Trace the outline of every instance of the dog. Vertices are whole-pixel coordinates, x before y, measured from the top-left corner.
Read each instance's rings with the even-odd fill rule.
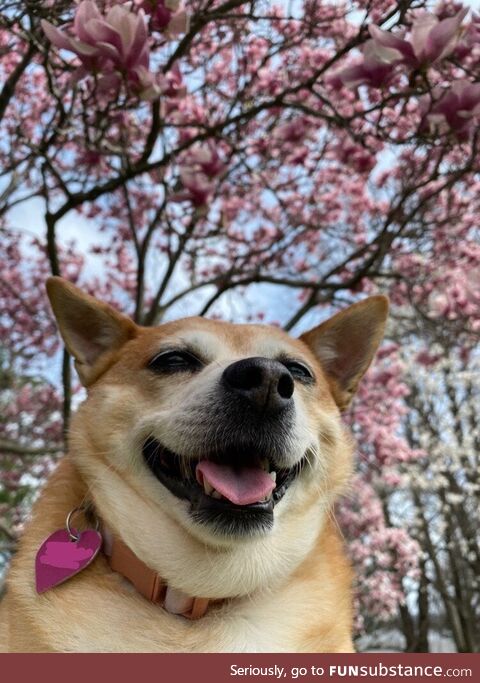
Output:
[[[47,281],[47,291],[62,336],[88,395],[74,416],[69,435],[69,453],[61,461],[40,495],[13,559],[0,612],[5,652],[352,652],[352,570],[333,514],[333,505],[348,484],[352,469],[353,439],[340,419],[382,340],[388,309],[387,298],[376,295],[354,304],[296,339],[274,326],[228,323],[193,316],[146,329],[57,276]],[[36,556],[46,538],[67,526],[71,550],[87,532],[104,543],[93,561],[75,575],[41,593],[35,583]]]

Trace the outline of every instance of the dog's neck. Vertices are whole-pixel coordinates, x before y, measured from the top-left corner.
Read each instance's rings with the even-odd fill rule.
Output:
[[[103,551],[112,570],[120,574],[130,582],[140,594],[148,600],[163,607],[167,611],[176,615],[180,615],[193,620],[203,617],[206,613],[211,602],[208,598],[193,597],[168,585],[158,573],[149,567],[141,560],[135,554],[125,543],[113,535],[109,529],[102,524]]]

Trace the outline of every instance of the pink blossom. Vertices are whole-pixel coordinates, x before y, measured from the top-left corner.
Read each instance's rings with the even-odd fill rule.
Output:
[[[183,161],[180,165],[180,180],[184,190],[176,194],[172,197],[174,201],[183,201],[187,200],[192,202],[194,206],[199,207],[205,205],[215,189],[215,183],[211,181],[222,172],[224,165],[220,158],[214,143],[210,141],[194,145],[185,157]]]
[[[368,150],[347,140],[340,143],[335,151],[343,163],[352,167],[357,173],[369,173],[374,167],[376,163],[376,157]]]
[[[373,40],[368,40],[362,49],[363,59],[355,64],[338,71],[327,78],[327,82],[337,89],[343,86],[354,88],[364,84],[373,87],[379,88],[389,83],[394,74],[392,65],[397,56],[397,52],[379,45]]]
[[[149,53],[147,28],[143,10],[136,14],[122,5],[116,5],[109,10],[104,18],[94,1],[85,0],[78,5],[73,24],[73,37],[43,19],[42,27],[47,37],[56,47],[74,52],[80,60],[82,65],[75,75],[79,79],[90,73],[99,74],[101,87],[108,90],[118,88],[124,78],[130,87],[144,99],[155,99],[161,93],[153,75],[149,71]]]
[[[474,129],[477,120],[480,113],[480,83],[472,83],[465,80],[454,82],[436,102],[428,109],[429,96],[425,96],[420,104],[424,114],[421,125],[421,130],[437,135],[452,133],[460,140],[466,140]]]
[[[463,317],[470,320],[473,329],[479,329],[480,293],[480,271],[477,267],[469,271],[459,267],[451,270],[438,284],[438,289],[431,294],[428,301],[430,315],[435,318],[441,317],[453,320]]]
[[[295,119],[282,125],[277,128],[275,137],[280,141],[297,143],[303,140],[307,135],[309,127],[308,120],[304,117],[296,117]]]
[[[142,0],[139,4],[142,9],[150,16],[150,24],[152,29],[156,31],[166,31],[172,38],[188,31],[188,16],[184,9],[179,7],[180,4],[178,0]]]
[[[170,71],[164,76],[163,91],[164,95],[171,98],[182,97],[186,96],[186,88],[184,84],[182,75],[177,63],[175,63]]]
[[[190,151],[188,159],[190,165],[194,166],[198,165],[205,175],[211,178],[220,174],[223,168],[223,164],[213,141],[209,140],[207,143],[194,146]]]
[[[214,184],[210,182],[204,174],[196,172],[191,168],[187,168],[180,171],[180,179],[184,189],[182,192],[178,193],[171,198],[175,201],[191,201],[195,207],[205,206],[213,193],[214,189]]]
[[[431,353],[428,349],[424,349],[417,354],[415,358],[416,362],[427,367],[434,366],[442,358],[441,354],[437,353]]]
[[[391,50],[389,57],[391,61],[402,62],[411,68],[418,68],[427,64],[432,64],[444,58],[453,52],[461,37],[462,32],[461,23],[468,12],[468,8],[463,8],[455,16],[440,20],[438,16],[429,12],[424,12],[418,15],[413,22],[409,40],[404,39],[402,35],[383,30],[374,24],[369,27],[369,31],[377,47]]]
[[[363,56],[362,60],[335,73],[326,80],[336,88],[343,86],[354,88],[363,84],[378,88],[387,85],[394,75],[394,66],[401,63],[412,69],[432,64],[451,54],[459,43],[463,31],[461,23],[469,10],[465,7],[454,16],[441,20],[434,13],[424,12],[417,16],[413,22],[409,40],[404,38],[405,32],[396,34],[382,29],[373,24],[368,27],[372,40],[366,42],[362,51]]]

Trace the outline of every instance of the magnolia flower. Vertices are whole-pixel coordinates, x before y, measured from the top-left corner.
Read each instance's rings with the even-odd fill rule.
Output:
[[[427,349],[424,349],[415,355],[415,362],[420,364],[426,367],[429,367],[437,364],[437,362],[443,358],[442,353],[433,353]]]
[[[176,98],[186,96],[186,88],[184,84],[182,75],[177,62],[176,62],[168,73],[163,77],[162,90],[166,97]]]
[[[413,22],[409,40],[404,39],[402,35],[383,30],[374,24],[369,27],[369,31],[378,49],[384,48],[390,51],[389,61],[402,62],[412,68],[418,68],[428,64],[432,64],[452,53],[460,39],[462,32],[461,23],[468,12],[468,8],[463,8],[455,16],[440,20],[437,15],[429,12],[423,12]]]
[[[210,139],[207,143],[203,144],[194,145],[191,150],[188,157],[188,164],[193,167],[198,166],[204,174],[210,178],[217,176],[223,169],[223,164],[213,142]]]
[[[369,40],[365,44],[362,50],[363,56],[363,60],[333,74],[328,78],[328,82],[335,88],[339,88],[343,86],[355,88],[363,84],[373,87],[381,87],[389,82],[393,75],[392,63],[397,55],[396,51],[384,48],[376,44],[374,40]]]
[[[183,190],[172,197],[173,201],[190,201],[196,207],[200,207],[206,205],[213,193],[215,186],[203,173],[196,172],[191,168],[185,168],[180,171],[180,180],[183,187]]]
[[[213,193],[215,188],[214,178],[220,174],[224,166],[212,140],[206,143],[200,143],[193,146],[181,165],[180,172],[180,179],[183,190],[172,197],[173,201],[191,201],[194,206],[199,207],[205,205],[208,201]]]
[[[472,12],[470,23],[466,27],[463,33],[461,41],[456,46],[453,54],[455,59],[458,61],[464,60],[472,51],[480,41],[480,15]]]
[[[143,10],[136,14],[120,4],[110,8],[104,18],[94,1],[84,0],[79,5],[74,18],[72,37],[47,21],[42,20],[42,27],[47,37],[56,47],[74,52],[80,60],[82,66],[76,71],[76,79],[82,78],[90,72],[99,75],[99,85],[105,89],[117,88],[124,79],[144,99],[153,99],[160,94],[160,89],[149,69],[148,33]]]
[[[303,141],[307,135],[309,127],[307,117],[299,116],[294,119],[283,124],[277,128],[274,134],[275,139],[281,142],[297,143]]]
[[[179,8],[179,0],[141,0],[140,7],[151,17],[150,24],[152,29],[158,31],[166,31],[172,38],[188,31],[188,17],[185,10]]]
[[[455,82],[431,107],[429,95],[422,98],[420,106],[423,113],[423,117],[420,129],[438,135],[452,133],[460,140],[466,140],[472,131],[480,114],[480,84],[463,80]]]
[[[403,38],[404,33],[395,34],[381,29],[375,25],[369,25],[369,31],[372,39],[366,42],[362,50],[363,60],[332,75],[328,80],[336,88],[343,86],[354,88],[363,84],[378,88],[387,84],[393,76],[395,65],[402,63],[413,69],[437,62],[453,52],[461,39],[462,31],[461,23],[469,8],[464,8],[453,17],[440,20],[437,15],[427,12],[420,14],[413,22],[409,40]]]
[[[442,280],[435,291],[430,294],[428,301],[428,307],[430,315],[435,318],[442,317],[452,321],[462,317],[469,319],[473,330],[478,330],[480,326],[477,321],[480,302],[480,273],[477,269],[469,272],[459,267],[454,270],[447,281]]]

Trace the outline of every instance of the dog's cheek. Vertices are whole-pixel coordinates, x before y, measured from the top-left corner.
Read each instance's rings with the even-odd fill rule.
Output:
[[[92,490],[102,490],[101,498],[104,502],[112,497],[122,499],[126,508],[121,514],[137,514],[147,499],[169,515],[181,520],[185,515],[185,503],[177,499],[155,479],[145,466],[142,455],[143,438],[151,427],[151,402],[143,396],[142,392],[133,386],[109,385],[97,386],[91,393],[86,403],[82,405],[74,419],[72,427],[71,444],[72,454],[77,464],[90,483]]]
[[[141,391],[133,385],[127,387],[117,384],[105,385],[94,388],[85,404],[81,408],[74,425],[74,435],[79,434],[87,437],[91,447],[98,457],[119,470],[127,471],[135,466],[141,444],[137,443],[137,425],[147,408],[147,402]]]
[[[298,425],[309,445],[309,449],[307,453],[308,463],[298,483],[296,490],[292,486],[292,508],[318,506],[329,507],[350,478],[352,466],[354,444],[350,435],[343,424],[337,409],[331,401],[312,400],[306,400],[299,394],[297,403]]]

